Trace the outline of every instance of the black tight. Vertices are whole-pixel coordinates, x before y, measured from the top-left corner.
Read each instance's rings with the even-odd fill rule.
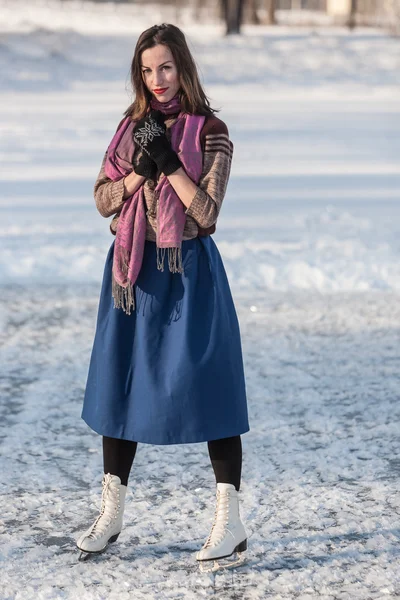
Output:
[[[209,441],[207,442],[209,454],[216,479],[216,482],[229,483],[234,484],[237,491],[239,491],[240,486],[242,462],[242,447],[240,434],[232,437]]]
[[[240,435],[207,442],[209,454],[216,479],[216,482],[228,483],[232,483],[238,491],[240,487],[242,460],[242,448]],[[104,473],[110,473],[119,476],[123,485],[127,485],[130,472],[137,448],[137,442],[133,441],[103,436],[103,451]]]
[[[136,452],[137,448],[137,442],[133,441],[109,437],[103,436],[103,453],[104,473],[110,473],[119,476],[123,485],[127,485],[129,475]]]

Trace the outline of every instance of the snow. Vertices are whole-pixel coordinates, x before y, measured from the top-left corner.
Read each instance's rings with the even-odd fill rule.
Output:
[[[235,300],[242,334],[251,431],[243,437],[241,513],[249,534],[248,562],[236,570],[201,575],[193,555],[207,537],[214,512],[215,484],[205,445],[155,446],[140,444],[129,483],[124,529],[117,543],[93,561],[79,564],[75,540],[99,512],[102,469],[101,439],[80,418],[105,256],[113,239],[106,220],[96,212],[92,191],[104,152],[129,100],[129,65],[137,38],[144,28],[167,19],[152,7],[53,1],[30,3],[0,0],[0,239],[1,447],[3,483],[0,501],[2,600],[55,599],[204,598],[364,600],[400,597],[399,558],[399,476],[398,333],[400,325],[400,247],[397,238],[400,220],[400,42],[378,30],[245,27],[243,35],[225,39],[220,24],[196,25],[186,10],[181,19],[213,107],[227,124],[235,148],[231,177],[214,238],[222,254]]]

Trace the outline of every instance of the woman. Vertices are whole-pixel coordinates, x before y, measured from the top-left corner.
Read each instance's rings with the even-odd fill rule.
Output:
[[[216,506],[214,522],[208,538],[196,555],[197,560],[204,561],[230,556],[247,548],[247,536],[239,514],[238,496],[242,462],[241,434],[249,431],[246,395],[239,325],[221,256],[212,237],[229,177],[233,148],[226,125],[216,117],[200,84],[195,64],[181,30],[169,23],[144,30],[137,42],[131,68],[131,78],[136,97],[124,116],[105,154],[94,192],[97,208],[105,218],[115,214],[109,227],[115,236],[106,259],[95,334],[81,417],[93,430],[102,435],[104,468],[101,511],[93,525],[78,538],[77,545],[85,553],[100,552],[117,539],[121,530],[128,479],[138,443],[169,444],[207,442],[216,481]]]

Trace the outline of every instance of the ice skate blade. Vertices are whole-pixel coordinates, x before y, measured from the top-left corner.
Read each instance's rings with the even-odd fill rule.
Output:
[[[228,569],[242,565],[246,561],[246,557],[241,553],[237,552],[237,558],[232,560],[235,554],[231,555],[231,561],[226,558],[216,559],[212,559],[205,561],[198,561],[199,563],[200,572],[205,573],[210,573],[225,569]]]
[[[80,549],[80,554],[78,560],[81,561],[85,561],[89,559],[91,557],[95,555],[102,554],[107,548],[109,544],[115,542],[118,538],[120,534],[121,533],[118,533],[110,537],[106,545],[101,549],[97,551],[92,551],[82,550],[78,547],[79,551]]]
[[[239,543],[233,550],[230,554],[228,554],[214,558],[197,558],[197,560],[202,561],[206,561],[219,560],[224,558],[228,558],[235,554],[236,553],[241,553],[247,550],[247,537],[246,539]]]
[[[247,551],[247,538],[236,546],[231,554],[223,556],[217,558],[205,559],[197,559],[199,563],[200,571],[204,573],[212,572],[223,569],[231,568],[240,565],[244,563],[246,558],[244,554],[243,554],[246,549]]]

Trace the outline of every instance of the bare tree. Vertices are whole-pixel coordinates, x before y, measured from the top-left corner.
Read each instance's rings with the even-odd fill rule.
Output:
[[[275,8],[276,10],[276,0],[269,0],[268,4],[269,4],[268,8],[269,22],[270,24],[275,25],[276,23]]]
[[[390,20],[390,30],[396,35],[400,35],[400,0],[384,0],[383,5],[383,9],[385,13],[389,16]]]
[[[222,14],[226,24],[226,35],[235,34],[239,34],[241,29],[243,10],[243,0],[221,0]]]
[[[263,7],[262,14],[264,15],[261,20],[262,24],[276,25],[275,11],[277,2],[277,0],[262,0],[262,9]]]
[[[348,26],[351,30],[352,29],[354,28],[356,24],[357,4],[357,0],[351,0],[349,17],[348,20]]]
[[[257,9],[258,9],[258,0],[245,0],[245,5],[244,7],[247,14],[247,19],[249,23],[254,25],[258,25],[260,24],[260,20]]]

